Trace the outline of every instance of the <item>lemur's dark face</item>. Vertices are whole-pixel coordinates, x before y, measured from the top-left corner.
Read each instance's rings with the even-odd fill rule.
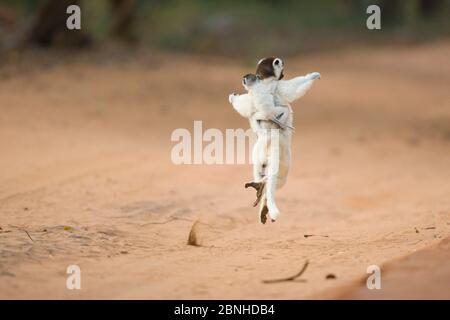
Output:
[[[259,76],[258,76],[254,74],[247,74],[243,76],[242,83],[244,87],[244,88],[248,90],[250,88],[256,83],[260,80]]]
[[[279,58],[272,57],[268,57],[260,60],[257,65],[256,74],[257,75],[264,79],[268,78],[273,77],[278,80],[282,79],[284,76],[283,72],[284,68],[284,64],[282,60]]]

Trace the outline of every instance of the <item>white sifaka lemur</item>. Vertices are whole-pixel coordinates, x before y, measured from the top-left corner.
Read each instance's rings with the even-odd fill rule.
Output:
[[[252,154],[253,166],[253,181],[244,186],[257,189],[257,199],[254,205],[260,203],[259,214],[261,223],[266,223],[268,213],[272,221],[276,220],[280,213],[275,201],[275,190],[282,187],[286,182],[291,160],[291,143],[293,123],[292,109],[290,103],[301,97],[309,90],[316,79],[320,78],[320,74],[316,72],[288,80],[282,80],[284,67],[283,61],[279,58],[268,57],[260,60],[257,65],[256,73],[258,86],[258,93],[255,98],[250,87],[249,93],[240,95],[230,94],[229,100],[233,107],[240,115],[249,119],[251,128],[257,134],[257,141],[254,146]],[[261,110],[261,105],[265,103],[259,99],[266,96],[266,108]],[[265,114],[264,110],[271,110],[272,100],[275,109]],[[278,129],[276,136],[271,129]]]

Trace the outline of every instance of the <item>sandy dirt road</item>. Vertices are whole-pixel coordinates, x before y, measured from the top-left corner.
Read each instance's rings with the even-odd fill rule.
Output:
[[[450,81],[450,43],[434,43],[416,47],[371,49],[357,48],[311,56],[286,59],[286,78],[319,70],[323,76],[306,96],[293,105],[296,131],[293,141],[293,163],[288,182],[276,195],[282,215],[277,223],[259,224],[256,210],[251,205],[255,193],[242,187],[251,177],[251,165],[174,165],[170,159],[172,131],[177,128],[193,129],[193,120],[203,120],[203,128],[248,128],[247,122],[234,111],[227,101],[229,92],[240,91],[240,76],[253,70],[236,61],[145,52],[123,62],[81,60],[42,67],[23,68],[18,71],[3,72],[0,84],[0,298],[55,298],[59,299],[122,298],[150,298],[197,299],[206,298],[267,299],[292,299],[328,297],[330,292],[364,276],[369,265],[379,265],[439,243],[450,235]],[[80,266],[82,274],[82,290],[66,290],[66,268],[73,264]],[[299,281],[266,284],[261,281],[293,275],[299,271],[307,259],[309,266]],[[186,245],[188,235],[195,220],[199,247]],[[450,297],[450,287],[441,285],[438,297]],[[402,281],[397,296],[409,291],[408,282]],[[334,274],[336,279],[326,279],[327,274]]]

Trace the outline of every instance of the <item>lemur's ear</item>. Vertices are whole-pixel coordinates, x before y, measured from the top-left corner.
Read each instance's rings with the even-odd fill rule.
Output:
[[[280,58],[276,58],[275,60],[274,58],[273,65],[274,66],[279,66],[283,64],[281,59]]]

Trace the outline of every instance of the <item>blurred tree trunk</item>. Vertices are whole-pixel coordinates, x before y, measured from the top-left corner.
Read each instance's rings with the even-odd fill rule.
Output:
[[[17,21],[17,16],[15,11],[11,8],[5,5],[0,5],[0,28],[5,28],[6,30],[10,30],[14,29],[15,26]]]
[[[13,47],[14,40],[13,39],[17,22],[17,16],[15,10],[11,8],[6,5],[0,5],[0,50],[7,49]]]
[[[397,0],[378,0],[378,4],[380,7],[383,19],[388,25],[398,25],[402,23],[404,18],[402,11],[401,1]]]
[[[30,27],[29,31],[25,40],[27,44],[42,46],[52,46],[57,45],[75,47],[81,47],[90,44],[91,40],[89,36],[83,29],[83,23],[81,30],[68,30],[66,26],[66,21],[69,16],[66,12],[68,6],[73,5],[77,5],[81,7],[81,0],[43,0],[38,9],[36,17]],[[83,18],[83,11],[82,13],[82,20]]]
[[[420,4],[419,7],[421,16],[427,18],[434,16],[439,12],[442,7],[444,1],[440,0],[420,0]]]
[[[136,4],[136,0],[110,0],[111,9],[112,15],[112,23],[110,31],[111,35],[116,38],[124,41],[131,42],[135,42],[137,39],[134,32],[135,22]]]

